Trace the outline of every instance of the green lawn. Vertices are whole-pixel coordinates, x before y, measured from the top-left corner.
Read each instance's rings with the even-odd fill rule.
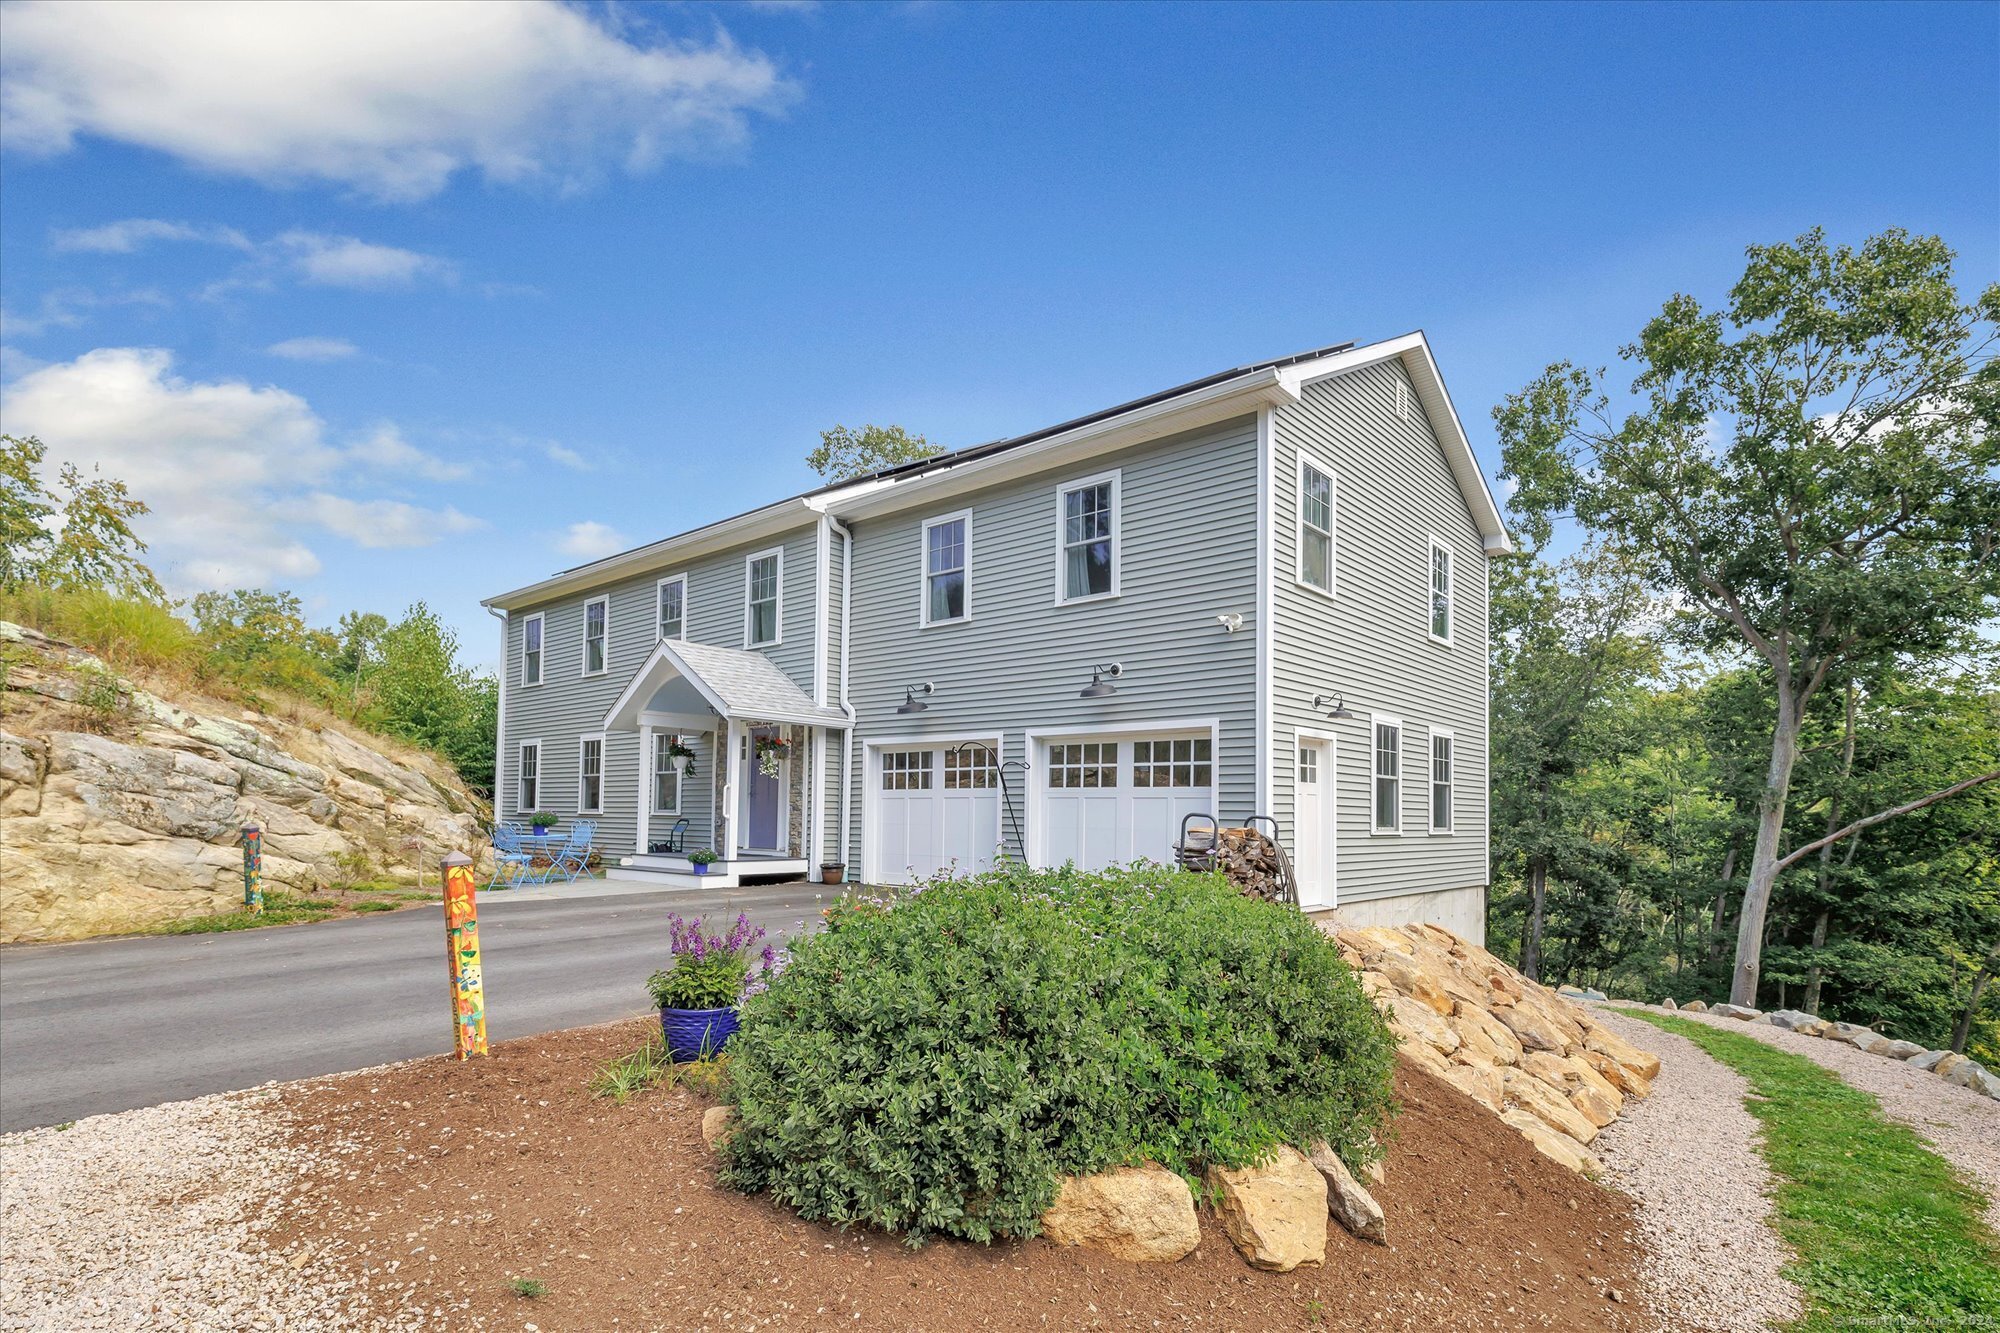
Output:
[[[1762,1124],[1762,1151],[1777,1179],[1776,1226],[1797,1256],[1786,1272],[1804,1291],[1807,1311],[1793,1328],[1814,1331],[1889,1326],[2000,1328],[2000,1244],[1980,1219],[1985,1200],[1909,1129],[1883,1118],[1878,1102],[1813,1062],[1738,1034],[1683,1019],[1626,1009],[1620,1011],[1686,1038],[1746,1077],[1754,1094],[1746,1105]]]

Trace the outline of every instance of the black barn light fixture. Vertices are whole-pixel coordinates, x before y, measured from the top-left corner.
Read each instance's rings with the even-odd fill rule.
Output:
[[[1344,696],[1337,696],[1326,694],[1318,694],[1313,697],[1311,707],[1317,712],[1329,701],[1333,703],[1332,709],[1326,713],[1327,720],[1347,720],[1356,716],[1344,705]]]
[[[917,697],[918,693],[928,697],[936,689],[933,683],[927,681],[916,685],[906,685],[906,701],[895,710],[899,714],[906,715],[920,713],[927,710],[927,704]]]
[[[1115,662],[1107,665],[1093,666],[1091,683],[1080,691],[1079,697],[1087,699],[1106,698],[1114,695],[1118,692],[1111,681],[1121,677],[1123,673],[1122,665]]]

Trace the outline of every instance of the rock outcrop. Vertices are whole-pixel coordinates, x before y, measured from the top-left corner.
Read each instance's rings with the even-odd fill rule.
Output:
[[[1040,1219],[1044,1236],[1056,1244],[1089,1247],[1131,1262],[1175,1262],[1194,1250],[1201,1240],[1191,1189],[1179,1174],[1152,1164],[1061,1180],[1055,1201]]]
[[[1589,1012],[1444,929],[1428,924],[1399,927],[1331,928],[1345,958],[1360,971],[1362,983],[1384,1013],[1404,1058],[1450,1083],[1503,1118],[1547,1156],[1572,1169],[1595,1175],[1600,1165],[1586,1146],[1621,1113],[1626,1097],[1645,1097],[1660,1069],[1659,1060],[1596,1025]]]
[[[365,878],[409,878],[453,849],[480,855],[483,805],[443,763],[427,754],[321,717],[284,717],[184,695],[178,703],[110,672],[97,658],[31,630],[0,621],[0,942],[73,939],[230,910],[242,902],[240,827],[254,823],[262,829],[265,886],[303,893],[318,885]]]

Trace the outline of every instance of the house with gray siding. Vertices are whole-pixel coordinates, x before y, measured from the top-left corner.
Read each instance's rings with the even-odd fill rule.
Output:
[[[1481,940],[1488,873],[1488,556],[1509,549],[1503,524],[1421,333],[1243,366],[1026,435],[960,450],[777,501],[488,599],[505,644],[495,817],[518,819],[537,810],[595,822],[608,875],[692,886],[688,852],[713,849],[710,884],[805,874],[836,863],[848,880],[882,884],[987,868],[998,858],[1093,867],[1170,858],[1188,816],[1271,820],[1294,863],[1302,909],[1364,924],[1429,920]]]

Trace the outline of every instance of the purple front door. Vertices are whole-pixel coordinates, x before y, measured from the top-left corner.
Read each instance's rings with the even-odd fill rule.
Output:
[[[781,796],[780,778],[766,776],[759,770],[756,743],[759,739],[774,738],[779,734],[776,729],[760,728],[752,732],[747,768],[746,814],[743,844],[746,848],[765,850],[782,850],[779,828]]]

